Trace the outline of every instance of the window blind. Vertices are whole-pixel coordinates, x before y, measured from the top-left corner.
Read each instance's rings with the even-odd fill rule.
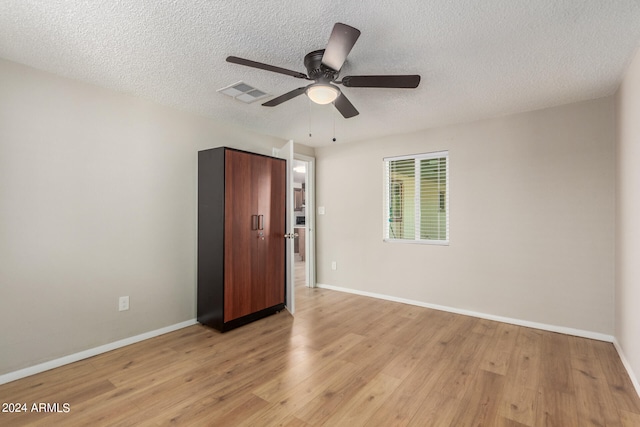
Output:
[[[449,240],[449,231],[448,152],[437,152],[408,156],[384,158],[384,240],[401,242],[447,244]]]

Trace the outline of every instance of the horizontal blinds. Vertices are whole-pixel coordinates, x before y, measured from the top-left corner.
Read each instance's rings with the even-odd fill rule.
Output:
[[[420,239],[433,240],[446,240],[447,233],[446,226],[446,184],[447,180],[446,173],[447,158],[436,158],[434,159],[423,159],[419,161],[420,175]]]
[[[384,227],[384,238],[394,240],[429,241],[447,242],[449,233],[448,224],[448,152],[439,152],[429,154],[391,158],[384,159],[385,170]]]
[[[407,239],[411,240],[415,239],[415,197],[416,193],[415,182],[415,159],[402,159],[388,162],[389,178],[389,184],[388,189],[389,193],[388,226],[388,237],[392,239]]]

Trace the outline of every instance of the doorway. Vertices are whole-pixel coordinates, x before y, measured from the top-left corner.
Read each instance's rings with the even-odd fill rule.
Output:
[[[293,205],[294,229],[298,236],[294,241],[294,284],[297,289],[315,287],[315,261],[314,224],[315,220],[314,211],[314,158],[294,153],[293,172],[294,201]]]

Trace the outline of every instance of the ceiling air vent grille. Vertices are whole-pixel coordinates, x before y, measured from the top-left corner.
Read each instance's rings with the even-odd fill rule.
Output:
[[[218,90],[221,93],[234,98],[245,103],[251,103],[257,100],[269,95],[265,92],[255,88],[241,81],[226,87]]]

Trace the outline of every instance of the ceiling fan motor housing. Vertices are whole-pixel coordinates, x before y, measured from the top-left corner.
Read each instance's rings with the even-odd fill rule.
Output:
[[[307,70],[308,77],[319,82],[334,82],[338,76],[339,70],[334,70],[322,64],[322,60],[325,50],[321,49],[308,53],[304,58],[304,64]]]

